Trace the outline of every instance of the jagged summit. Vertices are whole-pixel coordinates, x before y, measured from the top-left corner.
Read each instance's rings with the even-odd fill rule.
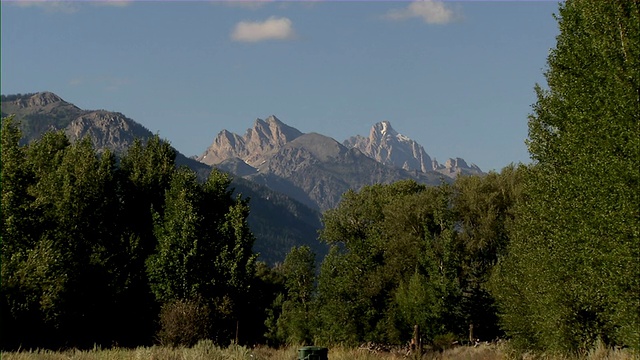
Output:
[[[475,165],[470,166],[461,158],[450,159],[443,165],[437,163],[437,161],[431,159],[422,146],[415,141],[408,137],[399,133],[392,127],[390,122],[385,120],[377,123],[372,126],[368,138],[358,135],[345,140],[343,144],[350,148],[356,148],[368,156],[383,164],[398,167],[407,170],[425,172],[435,171],[447,176],[454,178],[460,174],[480,174],[483,172]]]
[[[392,127],[390,122],[388,121],[381,121],[383,122],[376,123],[372,128],[372,132],[376,132],[381,134],[384,135],[395,136],[398,134]]]
[[[383,121],[373,125],[368,138],[360,136],[351,137],[342,143],[349,148],[356,148],[368,156],[383,164],[397,167],[407,170],[427,172],[432,170],[431,159],[420,144],[397,132],[391,125],[390,121]]]
[[[468,165],[464,159],[460,158],[450,158],[446,160],[444,164],[439,164],[435,157],[432,161],[432,165],[434,170],[450,177],[455,177],[459,175],[474,175],[483,173],[481,169],[475,164]]]
[[[235,157],[241,159],[249,165],[255,167],[261,164],[272,152],[276,151],[289,142],[302,135],[300,131],[283,123],[274,114],[263,120],[259,118],[255,120],[253,127],[248,129],[243,136],[223,130],[217,135],[213,142],[197,160],[209,165],[213,165],[221,163],[227,159]]]
[[[374,124],[370,132],[370,138],[383,138],[381,137],[395,138],[401,142],[411,142],[412,140],[408,137],[396,131],[392,126],[390,122],[385,120],[381,122]]]
[[[325,210],[335,207],[339,202],[342,194],[350,189],[359,189],[363,186],[381,183],[388,183],[411,178],[421,183],[436,185],[441,182],[441,175],[428,169],[424,172],[409,171],[393,166],[388,166],[365,154],[357,148],[345,146],[331,137],[316,133],[303,134],[298,130],[283,123],[274,115],[263,120],[258,118],[243,136],[226,131],[220,131],[213,143],[198,160],[225,170],[238,172],[246,179],[265,185],[274,190],[283,192],[314,208]],[[373,143],[391,143],[396,148],[413,145],[406,142],[408,138],[397,133],[388,122],[377,124],[371,135],[374,139]]]

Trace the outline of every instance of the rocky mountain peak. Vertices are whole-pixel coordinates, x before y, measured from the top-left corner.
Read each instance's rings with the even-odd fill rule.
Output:
[[[252,129],[248,129],[245,138],[247,135],[251,136],[255,133],[260,136],[262,141],[269,142],[281,146],[303,134],[299,131],[281,122],[276,116],[272,115],[265,120],[257,118]]]
[[[197,160],[209,165],[219,164],[228,159],[233,157],[241,159],[246,163],[254,167],[258,166],[272,153],[296,138],[302,135],[300,131],[283,123],[276,116],[272,115],[263,120],[259,118],[255,120],[252,128],[247,129],[246,133],[242,137],[234,133],[224,130],[220,132],[211,145]]]
[[[81,139],[85,137],[89,137],[96,148],[100,150],[105,149],[110,149],[116,152],[123,152],[131,146],[136,138],[145,139],[153,135],[148,129],[132,120],[120,113],[101,110],[87,112],[73,120],[64,130],[68,137],[73,141]]]
[[[52,104],[63,104],[70,105],[57,95],[51,92],[40,92],[33,94],[27,94],[20,96],[15,97],[11,102],[15,106],[20,109],[31,108],[42,108]]]
[[[283,125],[287,126],[282,122],[274,115],[271,115],[265,119],[265,122],[269,124],[277,124],[281,126]]]
[[[342,143],[349,148],[356,148],[369,157],[384,164],[408,170],[414,170],[422,172],[427,172],[432,170],[431,160],[428,154],[424,150],[422,146],[409,138],[397,132],[391,125],[390,121],[383,121],[373,125],[367,138],[360,136],[351,137]]]
[[[437,160],[433,158],[432,165],[433,170],[448,176],[454,178],[459,175],[477,175],[483,173],[481,169],[475,164],[468,165],[464,159],[460,158],[448,158],[444,164],[439,164]]]
[[[474,164],[468,165],[462,158],[453,158],[449,159],[443,164],[439,164],[436,160],[432,160],[420,144],[408,137],[397,132],[391,125],[390,121],[382,121],[373,125],[367,138],[357,135],[346,140],[342,143],[349,148],[356,148],[369,157],[384,164],[393,166],[407,170],[418,171],[426,173],[433,171],[440,173],[449,177],[454,178],[460,174],[482,174],[482,171]]]
[[[393,129],[390,122],[388,121],[381,121],[383,122],[376,123],[372,128],[370,134],[370,138],[372,134],[373,135],[379,135],[383,136],[396,137],[398,134],[399,136],[398,132]]]
[[[63,102],[64,100],[57,95],[51,92],[41,92],[35,94],[29,98],[27,102],[29,106],[45,106],[54,103]]]

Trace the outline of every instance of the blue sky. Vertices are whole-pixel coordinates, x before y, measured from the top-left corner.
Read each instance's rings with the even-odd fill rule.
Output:
[[[1,1],[1,92],[5,94],[51,91],[83,109],[104,109],[121,112],[168,140],[186,156],[202,154],[222,128],[242,135],[256,120],[274,114],[284,122],[304,132],[318,132],[342,141],[353,134],[367,135],[372,124],[387,119],[397,131],[421,143],[429,155],[443,162],[450,157],[461,157],[485,170],[498,170],[512,162],[530,162],[525,143],[528,115],[535,100],[534,84],[545,85],[544,72],[549,49],[555,46],[557,1],[504,2],[464,1],[457,2],[421,1],[210,2],[107,1],[99,2],[15,2]]]

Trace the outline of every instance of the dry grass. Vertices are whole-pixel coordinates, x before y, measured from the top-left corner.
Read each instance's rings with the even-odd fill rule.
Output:
[[[175,348],[155,346],[132,349],[113,348],[107,349],[53,351],[47,350],[35,350],[15,352],[3,352],[1,356],[2,360],[151,360],[297,360],[297,346],[278,350],[265,347],[249,348],[233,345],[224,349],[217,346],[210,341],[202,341],[191,348]],[[428,360],[508,360],[512,359],[531,360],[625,360],[640,359],[639,353],[624,349],[610,349],[600,345],[586,353],[568,357],[548,354],[537,354],[529,353],[519,354],[509,350],[506,345],[484,344],[476,347],[457,347],[441,352],[429,352],[420,356],[386,352],[374,353],[366,350],[335,347],[329,350],[329,360]]]

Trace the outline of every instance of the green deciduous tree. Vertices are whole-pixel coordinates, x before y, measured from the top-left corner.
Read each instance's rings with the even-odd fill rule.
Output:
[[[230,180],[227,175],[214,170],[205,184],[199,183],[195,173],[185,168],[181,168],[174,173],[166,194],[163,214],[155,213],[155,234],[158,240],[156,252],[147,259],[147,271],[152,290],[157,300],[162,304],[174,303],[178,301],[192,301],[203,302],[211,312],[214,329],[206,329],[220,341],[229,341],[231,335],[230,331],[233,320],[238,320],[238,313],[251,280],[255,258],[251,251],[253,240],[253,236],[247,226],[248,207],[245,201],[239,198],[234,200],[229,189]]]
[[[460,254],[462,261],[461,287],[463,294],[462,302],[469,326],[474,330],[468,335],[485,340],[491,340],[502,334],[500,330],[494,298],[489,292],[487,283],[500,255],[504,254],[506,248],[509,243],[509,230],[514,220],[514,207],[521,196],[521,186],[522,168],[511,165],[504,168],[500,173],[492,172],[483,176],[459,177],[453,185],[453,206],[456,220],[459,225],[459,236],[462,248]]]
[[[314,311],[315,273],[315,255],[308,246],[292,247],[281,268],[285,283],[286,291],[284,298],[276,299],[274,306],[280,306],[280,314],[277,320],[276,325],[274,340],[290,344],[311,344],[315,322]]]
[[[151,290],[146,272],[146,261],[156,249],[157,240],[154,233],[153,211],[161,215],[164,211],[165,195],[175,168],[175,151],[166,141],[162,141],[157,135],[144,142],[137,139],[121,158],[116,175],[117,183],[117,195],[121,205],[118,215],[121,230],[119,251],[116,256],[120,264],[117,268],[121,279],[121,283],[125,284],[118,293],[119,312],[124,319],[128,319],[131,325],[120,330],[124,344],[150,343],[153,339],[154,325],[159,309]]]
[[[108,151],[98,157],[89,141],[84,140],[72,145],[63,133],[47,133],[39,140],[26,147],[18,146],[19,134],[8,121],[3,128],[3,208],[2,291],[6,298],[6,325],[15,324],[13,332],[23,344],[54,345],[66,340],[79,345],[102,341],[112,336],[110,324],[111,312],[104,307],[113,300],[112,289],[119,286],[111,270],[118,265],[111,261],[111,254],[117,246],[113,242],[116,228],[111,215],[117,213],[118,201],[113,192],[114,187],[115,159]],[[93,323],[102,323],[101,327],[89,326]],[[17,168],[15,160],[21,160]]]
[[[355,342],[368,341],[398,343],[410,339],[415,323],[428,330],[428,340],[439,334],[458,332],[464,319],[458,307],[460,295],[460,267],[459,244],[451,202],[451,188],[446,185],[428,188],[411,181],[404,181],[389,185],[376,185],[364,188],[358,193],[346,193],[339,207],[325,213],[323,220],[326,225],[320,237],[334,245],[322,264],[318,287],[318,298],[320,322],[319,338],[327,342]]]
[[[529,121],[529,149],[534,162],[524,175],[524,200],[517,210],[516,221],[507,254],[501,261],[495,278],[494,293],[499,300],[504,328],[517,342],[527,347],[569,351],[588,348],[599,339],[606,344],[639,347],[640,309],[638,298],[640,291],[640,229],[639,225],[640,153],[639,121],[640,116],[640,4],[636,1],[605,1],[573,0],[560,5],[558,43],[548,57],[547,90],[536,87],[538,99]]]
[[[514,218],[513,207],[520,197],[520,179],[522,171],[510,165],[500,173],[458,178],[454,184],[428,187],[409,181],[366,187],[358,192],[347,192],[338,207],[325,213],[323,219],[325,225],[320,238],[332,244],[332,249],[322,263],[318,284],[318,339],[328,343],[356,343],[365,341],[398,343],[409,340],[415,324],[420,326],[425,342],[435,342],[440,337],[466,339],[471,324],[474,329],[474,337],[489,340],[500,334],[493,297],[488,293],[487,282],[500,254],[504,252],[509,240],[508,233]]]

